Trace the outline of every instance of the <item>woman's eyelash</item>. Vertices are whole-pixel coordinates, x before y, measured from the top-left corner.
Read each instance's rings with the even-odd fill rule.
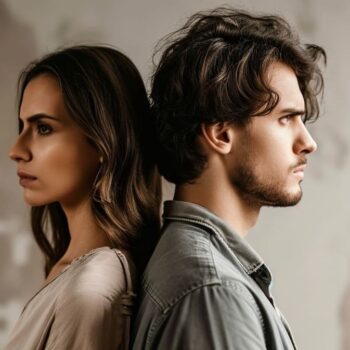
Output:
[[[46,124],[41,123],[37,125],[37,130],[40,135],[47,135],[51,133],[52,131],[52,127],[47,124]]]

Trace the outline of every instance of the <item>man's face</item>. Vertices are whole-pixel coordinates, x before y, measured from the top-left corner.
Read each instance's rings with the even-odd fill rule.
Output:
[[[317,146],[307,130],[302,120],[305,106],[303,97],[299,88],[297,79],[292,69],[284,64],[276,62],[271,65],[267,72],[271,88],[279,95],[279,102],[272,112],[265,116],[252,117],[250,122],[246,127],[236,130],[236,136],[234,143],[232,155],[234,158],[230,172],[231,182],[241,195],[252,204],[260,206],[289,206],[297,204],[303,195],[300,184],[304,177],[304,169],[307,161],[306,156],[316,150]]]

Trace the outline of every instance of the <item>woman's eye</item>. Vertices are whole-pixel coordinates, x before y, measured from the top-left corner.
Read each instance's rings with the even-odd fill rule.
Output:
[[[37,130],[40,135],[46,135],[51,133],[52,132],[52,128],[49,125],[45,124],[40,124],[37,126]]]

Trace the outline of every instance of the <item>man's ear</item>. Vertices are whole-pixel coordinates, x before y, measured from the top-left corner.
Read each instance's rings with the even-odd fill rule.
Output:
[[[202,145],[216,151],[218,153],[222,154],[226,154],[230,153],[233,146],[234,134],[234,130],[232,124],[225,122],[221,122],[214,124],[201,124]]]

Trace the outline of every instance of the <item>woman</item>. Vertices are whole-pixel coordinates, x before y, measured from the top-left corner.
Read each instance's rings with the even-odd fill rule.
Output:
[[[96,46],[78,46],[53,53],[29,65],[22,73],[19,80],[19,135],[10,152],[11,159],[17,162],[18,174],[26,202],[32,206],[31,219],[34,237],[45,257],[46,280],[42,288],[28,301],[12,334],[6,349],[119,349],[128,347],[128,342],[135,270],[134,266],[142,268],[152,248],[159,226],[160,183],[153,156],[153,129],[146,92],[141,78],[135,66],[126,56],[111,48]]]

